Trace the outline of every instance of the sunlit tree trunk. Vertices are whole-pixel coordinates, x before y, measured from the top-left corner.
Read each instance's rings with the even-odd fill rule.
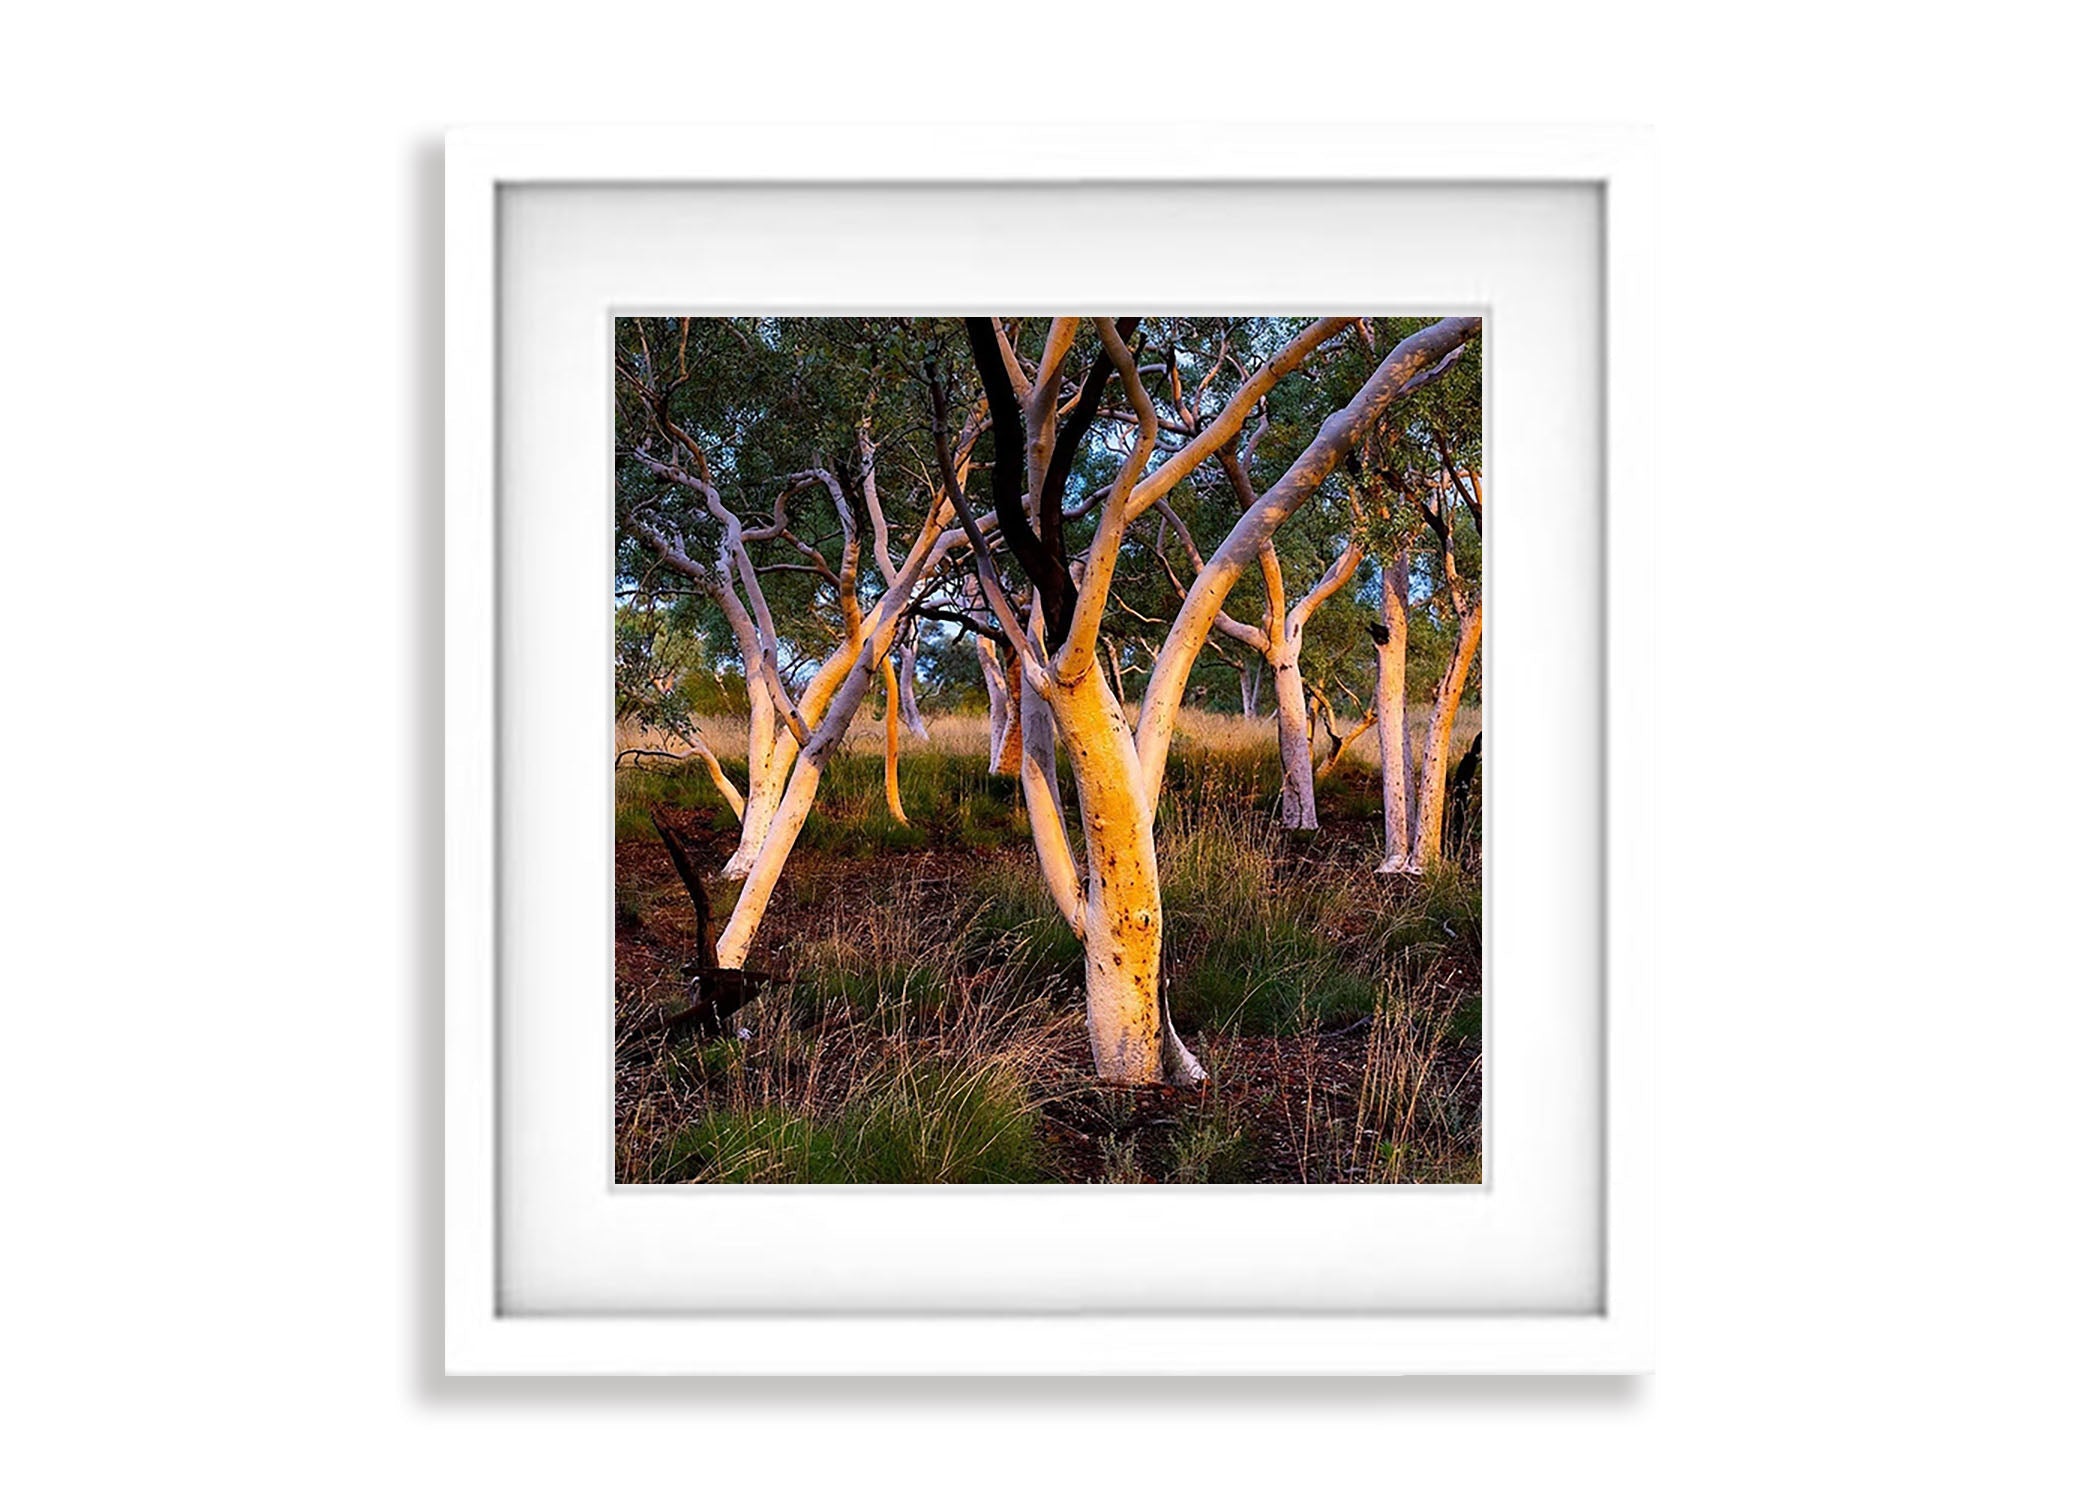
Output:
[[[1133,735],[1103,682],[1093,643],[1126,524],[1135,514],[1164,495],[1168,479],[1228,442],[1247,410],[1236,395],[1226,432],[1206,429],[1132,491],[1122,488],[1148,456],[1156,424],[1127,349],[1105,322],[1100,333],[1139,421],[1139,437],[1107,499],[1088,559],[1072,631],[1047,674],[1081,794],[1081,821],[1090,861],[1087,901],[1079,927],[1088,947],[1089,1028],[1102,1077],[1177,1082],[1202,1077],[1201,1069],[1174,1035],[1158,985],[1156,939],[1142,936],[1158,926],[1158,879],[1151,835],[1175,721],[1194,660],[1222,615],[1224,600],[1241,573],[1392,402],[1447,367],[1479,327],[1478,319],[1446,319],[1397,345],[1344,408],[1332,414],[1282,477],[1251,505],[1191,582],[1154,668],[1137,730]],[[1117,979],[1144,942],[1153,944],[1147,996],[1141,998]],[[1361,558],[1353,546],[1316,591],[1324,599]],[[1285,352],[1327,335],[1318,324]],[[1242,391],[1259,388],[1272,369],[1266,366]],[[1105,966],[1095,962],[1096,942],[1110,954]],[[1112,714],[1085,696],[1089,690],[1106,700]],[[1300,607],[1307,615],[1320,602],[1310,594]],[[1121,871],[1125,858],[1137,861],[1136,873]],[[1083,659],[1087,670],[1076,682],[1072,674]],[[1111,877],[1125,883],[1103,892]]]
[[[1479,330],[1479,318],[1446,319],[1397,344],[1348,404],[1324,420],[1314,439],[1276,482],[1249,507],[1189,586],[1152,675],[1137,730],[1140,757],[1150,797],[1156,803],[1179,709],[1193,665],[1234,584],[1285,520],[1323,483],[1343,457],[1393,402],[1446,369]],[[1181,450],[1183,456],[1198,445],[1191,443]]]
[[[1452,657],[1437,689],[1421,759],[1413,835],[1404,873],[1420,875],[1442,860],[1442,832],[1451,735],[1465,684],[1482,637],[1483,610],[1477,602],[1462,618]]]
[[[751,739],[753,757],[738,842],[722,871],[724,877],[739,878],[747,874],[777,810],[796,748],[792,737],[781,731],[762,740],[755,734]]]
[[[900,696],[899,677],[890,657],[886,654],[881,661],[886,695],[884,719],[885,741],[884,773],[886,798],[890,815],[900,825],[910,826],[901,801],[899,781],[899,758]]]
[[[725,876],[738,879],[748,871],[778,804],[795,748],[794,738],[777,712],[772,696],[763,687],[765,672],[764,647],[752,619],[731,587],[717,586],[710,590],[731,624],[744,665],[747,694],[747,775],[737,845],[722,868]]]
[[[1384,633],[1377,646],[1377,713],[1383,798],[1385,857],[1377,873],[1396,874],[1405,871],[1410,844],[1414,779],[1412,747],[1407,725],[1406,682],[1409,617],[1405,554],[1384,566],[1381,590],[1381,627]]]
[[[1402,342],[1240,521],[1195,577],[1160,654],[1135,735],[1109,686],[1097,653],[1102,616],[1128,520],[1162,497],[1234,436],[1256,403],[1319,345],[1354,322],[1327,318],[1309,326],[1244,382],[1221,413],[1148,474],[1158,425],[1128,346],[1114,321],[1095,320],[1103,350],[1137,419],[1138,432],[1102,502],[1085,569],[1075,587],[1039,566],[1045,552],[1062,557],[1031,531],[1013,471],[1023,428],[1015,397],[1025,380],[1009,350],[986,354],[990,320],[968,320],[1002,464],[994,486],[1001,533],[1037,589],[1057,591],[1068,624],[1051,646],[1020,622],[998,581],[991,548],[967,506],[965,482],[948,453],[941,382],[930,380],[935,442],[946,494],[978,558],[980,579],[1010,645],[1022,653],[1023,782],[1046,880],[1059,910],[1085,943],[1088,1030],[1100,1076],[1116,1082],[1193,1082],[1204,1073],[1173,1032],[1160,985],[1160,887],[1153,833],[1166,754],[1189,673],[1237,576],[1392,402],[1445,367],[1479,328],[1479,319],[1445,319]],[[935,545],[938,507],[865,628],[850,621],[847,642],[812,678],[794,722],[801,741],[776,812],[715,949],[722,967],[742,967],[760,919],[814,801],[818,783],[887,655],[922,568],[936,563],[950,537]],[[1074,319],[1054,320],[1026,407],[1028,463],[1049,497],[1061,496],[1067,448],[1051,442],[1064,397],[1058,368],[1080,325]],[[1074,775],[1087,871],[1081,892],[1065,825],[1056,807],[1055,740],[1062,736]],[[1098,364],[1087,380],[1097,398],[1108,367]],[[1046,527],[1063,515],[1055,499],[1039,512]],[[1071,423],[1076,439],[1092,420],[1089,407]],[[766,685],[782,708],[786,694],[771,674]],[[1028,726],[1045,718],[1055,729],[1047,738]]]
[[[937,507],[918,545],[902,565],[859,638],[858,651],[851,654],[843,646],[812,681],[832,680],[834,688],[818,702],[804,690],[808,712],[822,716],[793,756],[778,803],[716,945],[717,963],[724,968],[743,968],[757,928],[813,806],[823,771],[837,752],[889,652],[898,622],[921,575],[961,539],[960,533],[932,534],[939,514]]]
[[[1160,985],[1162,915],[1152,810],[1145,797],[1133,736],[1101,665],[1091,658],[1078,684],[1054,687],[1048,703],[1069,748],[1088,872],[1078,926],[1084,946],[1088,1030],[1097,1074],[1121,1083],[1195,1083],[1205,1076],[1167,1020]]]
[[[1270,668],[1277,707],[1277,727],[1282,784],[1280,814],[1284,827],[1300,831],[1317,830],[1316,784],[1306,686],[1302,673],[1303,633],[1312,615],[1352,577],[1364,554],[1354,539],[1297,606],[1290,605],[1272,531],[1262,535],[1254,552],[1264,581],[1265,619],[1260,627],[1239,623],[1219,608],[1212,611],[1215,628],[1257,651]],[[1246,511],[1260,504],[1241,458],[1228,448],[1221,453],[1220,462]],[[1201,577],[1205,568],[1188,529],[1169,511],[1170,518]],[[1249,701],[1243,675],[1243,704]],[[1190,595],[1182,590],[1185,609]]]

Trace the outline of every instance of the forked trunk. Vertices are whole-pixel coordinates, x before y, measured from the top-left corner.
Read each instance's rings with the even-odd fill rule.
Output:
[[[763,775],[754,769],[746,802],[738,844],[721,872],[727,878],[743,878],[749,874],[780,805],[788,773],[795,756],[795,746],[790,736],[783,734],[769,752]]]
[[[842,741],[879,670],[870,658],[875,647],[870,645],[850,669],[825,716],[806,744],[799,747],[783,732],[775,757],[784,774],[736,903],[716,945],[717,963],[724,968],[742,968],[758,924],[812,809],[823,772]]]
[[[1272,650],[1271,661],[1277,705],[1277,725],[1282,774],[1281,819],[1287,829],[1307,831],[1318,829],[1315,797],[1311,734],[1305,690],[1299,662],[1300,640],[1288,637]]]
[[[917,631],[913,630],[905,639],[899,651],[899,671],[902,693],[900,711],[903,728],[920,741],[928,741],[930,735],[916,697]]]
[[[743,968],[757,928],[812,807],[824,769],[844,739],[892,645],[897,622],[925,568],[936,566],[958,538],[946,532],[936,539],[929,525],[878,607],[855,654],[841,666],[842,651],[819,674],[838,669],[828,696],[819,700],[806,688],[805,701],[824,703],[822,715],[805,743],[796,746],[783,734],[777,754],[784,782],[735,904],[716,944],[717,964],[726,969]]]
[[[1451,735],[1463,689],[1482,636],[1483,609],[1477,602],[1462,618],[1451,661],[1439,683],[1423,752],[1417,789],[1415,822],[1405,874],[1421,874],[1441,860],[1443,820]]]
[[[1248,658],[1235,664],[1239,679],[1243,719],[1251,720],[1257,717],[1260,682],[1260,663]]]
[[[1405,872],[1412,828],[1414,775],[1412,747],[1407,725],[1406,682],[1409,616],[1404,565],[1395,563],[1386,565],[1381,592],[1381,624],[1384,634],[1377,644],[1377,710],[1384,816],[1385,858],[1376,870],[1383,875]]]

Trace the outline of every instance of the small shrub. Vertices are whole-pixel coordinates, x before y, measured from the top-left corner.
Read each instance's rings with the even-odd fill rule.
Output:
[[[1100,1181],[1105,1184],[1141,1184],[1147,1181],[1140,1162],[1135,1140],[1122,1139],[1112,1134],[1103,1141],[1103,1160]]]
[[[1168,1140],[1169,1180],[1179,1183],[1228,1183],[1248,1181],[1254,1161],[1254,1148],[1241,1131],[1227,1127],[1214,1120],[1200,1117],[1179,1122]]]

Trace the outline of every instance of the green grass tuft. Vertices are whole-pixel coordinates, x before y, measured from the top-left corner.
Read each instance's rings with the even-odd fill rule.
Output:
[[[1200,1030],[1237,1030],[1247,1034],[1279,1036],[1360,1018],[1376,1008],[1379,990],[1374,978],[1356,969],[1341,946],[1293,914],[1284,911],[1229,930],[1208,943],[1169,995],[1176,1028]]]
[[[898,1070],[863,1097],[835,1113],[813,1119],[774,1108],[712,1111],[678,1133],[667,1149],[660,1176],[669,1180],[726,1183],[1016,1183],[1040,1180],[1039,1149],[1025,1084],[1014,1070],[1003,1065],[952,1068],[926,1065]]]
[[[929,1019],[941,1013],[948,985],[941,971],[905,953],[843,940],[826,940],[808,945],[796,954],[788,998],[799,1024],[807,1025],[837,1010],[858,1018]]]

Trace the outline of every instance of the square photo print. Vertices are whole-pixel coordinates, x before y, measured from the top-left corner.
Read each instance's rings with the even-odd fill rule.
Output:
[[[659,1184],[1444,1184],[1482,1181],[1485,471],[1480,317],[647,317],[613,324],[615,1180]]]

